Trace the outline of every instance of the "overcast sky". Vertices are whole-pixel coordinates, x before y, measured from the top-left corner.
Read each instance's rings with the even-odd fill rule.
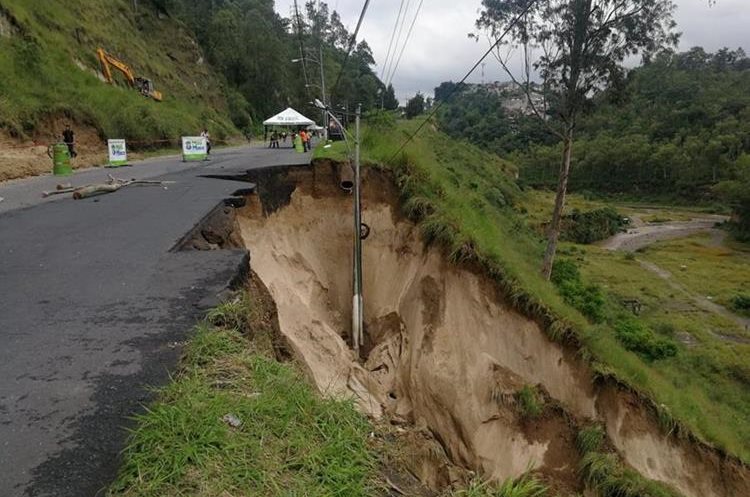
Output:
[[[468,39],[467,34],[472,31],[481,6],[481,0],[422,0],[423,4],[411,37],[392,81],[399,99],[403,101],[419,91],[431,96],[434,86],[445,80],[459,80],[486,50],[489,45],[484,41],[478,42]],[[717,0],[716,5],[709,7],[708,0],[674,0],[677,6],[675,19],[682,34],[680,50],[699,45],[711,52],[726,45],[731,48],[743,47],[750,53],[750,0]],[[380,75],[399,8],[402,0],[371,0],[358,40],[365,39],[372,48],[377,65],[376,72]],[[364,0],[328,0],[329,7],[339,12],[343,21],[353,33]],[[485,81],[506,80],[496,61],[490,57],[486,60]],[[406,24],[401,37],[403,41],[420,0],[405,0],[409,5]],[[288,18],[294,0],[276,0],[277,11]],[[482,80],[481,67],[470,77],[469,82],[478,82]],[[306,0],[297,0],[301,6]]]

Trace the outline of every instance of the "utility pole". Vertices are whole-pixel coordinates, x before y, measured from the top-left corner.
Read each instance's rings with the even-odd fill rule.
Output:
[[[327,106],[326,94],[325,79],[323,57],[323,48],[322,43],[319,47],[319,59],[321,82],[321,88],[323,104]],[[327,141],[328,137],[327,115],[327,111],[324,109],[322,112],[323,120],[321,124],[323,127],[323,133],[324,141]]]
[[[361,229],[362,225],[361,214],[361,187],[360,164],[360,126],[361,104],[357,106],[355,122],[355,150],[354,173],[354,242],[353,279],[353,304],[352,325],[353,345],[355,353],[359,356],[363,340],[363,322],[362,267],[362,234]]]

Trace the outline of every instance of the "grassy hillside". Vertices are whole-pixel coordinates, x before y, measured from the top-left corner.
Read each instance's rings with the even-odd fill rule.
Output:
[[[218,81],[203,60],[197,45],[185,27],[171,18],[158,14],[149,2],[141,1],[136,13],[131,0],[110,0],[106,2],[92,2],[83,0],[1,0],[0,5],[0,130],[18,138],[31,138],[44,133],[44,123],[56,118],[72,119],[79,126],[87,125],[96,129],[100,137],[124,137],[132,141],[175,138],[184,133],[194,133],[204,124],[219,138],[232,132],[234,128],[226,117],[226,107]],[[129,64],[138,75],[152,79],[157,89],[164,93],[164,102],[157,103],[126,87],[123,78],[115,72],[119,85],[114,87],[101,82],[96,52],[100,46]]]
[[[532,227],[534,215],[529,213],[530,198],[513,181],[514,168],[494,155],[486,153],[469,144],[452,140],[430,125],[400,153],[396,154],[398,147],[417,126],[417,122],[388,122],[380,116],[381,123],[371,123],[363,137],[363,154],[366,160],[394,170],[402,192],[404,209],[411,218],[419,222],[425,239],[445,245],[453,261],[474,260],[488,268],[515,307],[543,321],[552,339],[580,343],[583,355],[591,359],[592,367],[602,376],[612,376],[652,399],[666,428],[672,429],[681,424],[702,438],[750,462],[750,371],[742,358],[747,354],[748,344],[709,339],[710,332],[695,330],[695,325],[683,328],[684,322],[658,324],[666,319],[681,319],[686,313],[662,311],[658,302],[674,293],[658,278],[639,268],[638,263],[621,255],[603,259],[598,250],[563,245],[559,259],[581,266],[579,281],[566,282],[568,294],[541,278],[539,271],[544,245],[543,239]],[[654,316],[634,317],[621,303],[618,287],[609,288],[592,266],[596,264],[619,275],[657,311]],[[328,149],[319,148],[316,155],[340,158],[345,156],[344,145],[338,144]],[[694,336],[699,346],[681,342],[673,333],[684,330]],[[590,283],[601,283],[592,289]]]

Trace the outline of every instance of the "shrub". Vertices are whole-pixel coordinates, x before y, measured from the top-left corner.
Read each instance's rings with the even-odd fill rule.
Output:
[[[731,303],[733,309],[740,312],[745,313],[750,313],[750,295],[744,294],[737,294],[732,298]]]
[[[565,240],[583,244],[588,244],[605,239],[619,232],[626,222],[622,216],[613,207],[606,207],[586,212],[582,212],[575,210],[569,215],[564,217],[563,222],[563,230],[561,234],[562,239]]]
[[[645,359],[652,361],[662,359],[676,355],[677,351],[677,347],[674,342],[666,338],[656,336],[653,331],[635,319],[629,318],[620,321],[615,324],[615,333],[617,338],[623,345],[626,349],[636,353]]]
[[[566,302],[577,309],[593,322],[602,322],[605,317],[605,301],[603,293],[601,289],[598,285],[585,285],[582,280],[579,270],[573,261],[569,260],[560,260],[553,263],[552,282],[558,287],[558,291]]]

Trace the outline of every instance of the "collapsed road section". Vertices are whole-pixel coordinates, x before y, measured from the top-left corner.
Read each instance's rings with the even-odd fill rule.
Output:
[[[726,497],[750,494],[750,483],[745,466],[688,437],[680,438],[663,432],[651,410],[636,395],[607,380],[597,380],[574,348],[552,342],[535,320],[513,309],[483,268],[450,264],[440,249],[423,244],[418,227],[399,214],[398,195],[388,174],[370,168],[364,176],[364,221],[372,228],[363,250],[365,342],[361,358],[350,349],[352,245],[352,204],[350,195],[339,188],[339,166],[324,161],[312,168],[254,172],[251,176],[259,187],[238,212],[242,237],[251,254],[251,266],[269,290],[278,308],[279,330],[322,394],[353,398],[361,410],[372,417],[427,427],[454,464],[500,479],[517,476],[531,468],[563,488],[577,491],[581,455],[575,439],[582,428],[596,422],[604,426],[608,450],[647,478],[665,482],[688,497]],[[530,391],[541,405],[533,414],[523,408]],[[448,475],[433,481],[449,481]]]
[[[236,148],[218,151],[210,163],[188,168],[176,158],[163,158],[128,169],[128,176],[170,182],[168,188],[123,188],[111,194],[74,201],[61,195],[43,201],[40,194],[57,178],[36,178],[2,186],[3,206],[15,207],[0,214],[0,357],[0,495],[11,497],[26,495],[96,496],[116,474],[130,419],[152,396],[152,387],[166,383],[179,358],[181,345],[199,317],[218,302],[218,296],[247,266],[246,249],[221,242],[221,225],[203,226],[205,248],[223,247],[227,250],[172,250],[216,205],[221,212],[234,191],[249,187],[246,183],[202,177],[209,173],[239,174],[252,167],[307,161],[307,157],[253,148]],[[102,183],[108,171],[81,172],[75,179],[80,183]]]

